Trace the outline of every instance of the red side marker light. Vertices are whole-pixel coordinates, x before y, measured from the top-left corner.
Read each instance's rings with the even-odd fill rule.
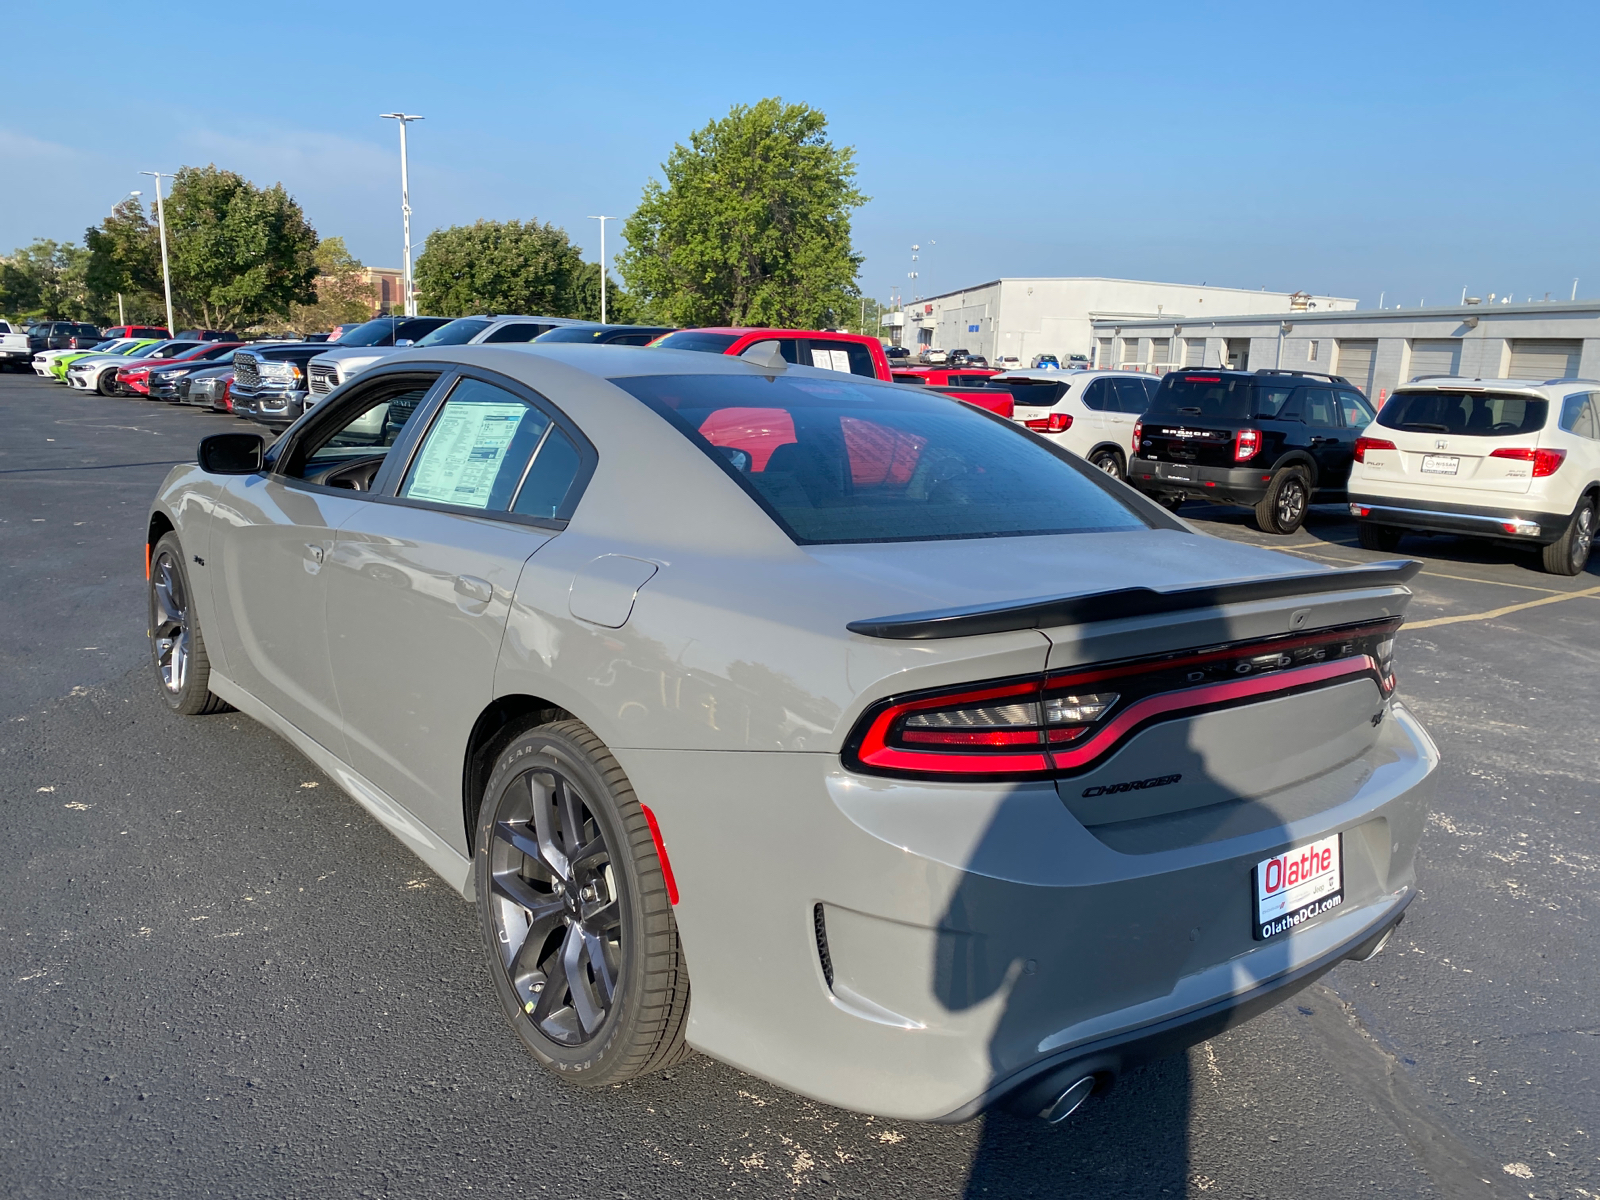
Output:
[[[647,822],[662,870],[669,903],[675,906],[679,901],[679,893],[675,878],[655,814],[649,807],[641,804],[640,808]]]

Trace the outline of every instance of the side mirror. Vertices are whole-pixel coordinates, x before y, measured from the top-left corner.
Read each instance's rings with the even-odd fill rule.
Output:
[[[408,347],[414,344],[412,339],[401,338],[396,340],[395,345],[397,347]]]
[[[261,435],[250,433],[223,433],[206,436],[199,443],[197,453],[198,465],[207,473],[221,475],[248,475],[262,472],[266,443]]]

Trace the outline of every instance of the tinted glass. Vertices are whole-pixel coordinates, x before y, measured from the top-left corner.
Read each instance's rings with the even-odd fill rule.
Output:
[[[429,389],[424,386],[411,388],[397,393],[388,391],[374,394],[369,404],[348,416],[344,423],[322,439],[307,456],[302,475],[315,473],[326,467],[384,452],[393,445]]]
[[[101,334],[96,326],[85,324],[81,324],[74,327],[74,333],[79,336],[84,337],[91,337],[98,338]]]
[[[612,380],[652,408],[738,480],[792,538],[801,543],[877,542],[1014,536],[1144,528],[1136,514],[1063,454],[972,408],[913,391],[854,379],[664,376]]]
[[[1355,429],[1363,429],[1375,419],[1375,414],[1365,399],[1358,393],[1346,390],[1336,391],[1336,399],[1347,427]]]
[[[414,343],[435,330],[450,322],[448,318],[430,317],[404,319],[398,325],[395,332],[396,340],[409,340]]]
[[[198,358],[202,360],[212,360],[225,357],[230,357],[238,347],[227,343],[222,343],[201,353]]]
[[[1134,414],[1142,414],[1148,406],[1150,399],[1150,392],[1146,389],[1147,380],[1136,377],[1114,379],[1117,396],[1117,410],[1123,413]]]
[[[1257,385],[1254,404],[1256,418],[1301,420],[1304,412],[1304,392],[1297,393],[1294,385]]]
[[[550,331],[552,327],[546,324],[526,322],[506,324],[496,329],[484,339],[484,344],[499,343],[527,343]]]
[[[1291,388],[1281,384],[1258,384],[1253,376],[1241,375],[1170,375],[1164,376],[1147,412],[1152,415],[1195,416],[1223,419],[1274,418],[1285,408],[1285,400]]]
[[[1015,406],[1053,407],[1069,390],[1069,384],[1064,382],[1017,379],[1001,381],[991,381],[989,387],[1003,387],[1011,393]]]
[[[441,326],[419,339],[416,344],[421,347],[443,345],[459,345],[467,343],[480,332],[489,327],[490,321],[480,318],[461,318]]]
[[[395,336],[394,331],[399,322],[398,318],[380,317],[359,325],[345,333],[338,339],[341,346],[388,346],[393,344]]]
[[[908,372],[893,372],[892,377],[895,382],[907,384],[922,385],[926,385],[927,381],[926,377]]]
[[[569,437],[558,427],[552,426],[540,445],[514,500],[513,511],[527,516],[553,518],[559,514],[578,471],[581,460],[577,449]]]
[[[551,342],[560,342],[593,343],[601,341],[609,331],[604,328],[594,328],[582,326],[559,326],[542,332],[536,340],[542,343]],[[654,333],[643,336],[648,340],[654,337]]]
[[[611,344],[633,346],[645,346],[659,334],[652,332],[644,333],[632,333],[614,334],[604,339],[607,343]]]
[[[1548,402],[1542,398],[1489,392],[1397,391],[1378,414],[1378,424],[1402,431],[1425,432],[1464,436],[1506,437],[1532,434],[1543,428],[1548,414]]]
[[[738,340],[738,335],[697,331],[681,331],[667,335],[655,344],[659,348],[711,352],[720,354],[724,352]]]
[[[433,421],[408,470],[398,494],[410,498],[491,511],[504,511],[510,508],[530,456],[551,422],[543,413],[512,393],[475,379],[463,378],[458,382]]]
[[[1303,409],[1303,419],[1307,425],[1322,427],[1338,427],[1341,423],[1331,389],[1314,387],[1305,389],[1302,401]]]
[[[1110,379],[1103,378],[1091,381],[1084,391],[1082,401],[1085,406],[1094,411],[1109,411],[1115,409],[1115,390]]]

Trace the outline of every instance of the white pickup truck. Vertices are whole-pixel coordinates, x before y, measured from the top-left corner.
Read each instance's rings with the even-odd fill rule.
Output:
[[[13,369],[26,370],[30,367],[32,356],[28,336],[21,328],[7,321],[0,320],[0,369]]]

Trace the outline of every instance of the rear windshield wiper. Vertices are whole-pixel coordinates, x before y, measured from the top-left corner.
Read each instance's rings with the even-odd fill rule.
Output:
[[[1411,431],[1429,431],[1443,433],[1451,433],[1450,427],[1442,424],[1428,423],[1401,423],[1398,428]]]

